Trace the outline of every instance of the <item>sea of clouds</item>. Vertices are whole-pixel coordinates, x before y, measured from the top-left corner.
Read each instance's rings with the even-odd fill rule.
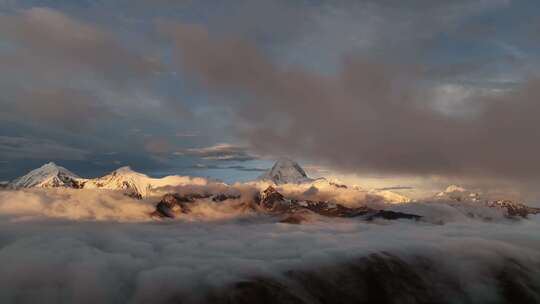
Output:
[[[539,296],[534,287],[540,285],[540,216],[532,216],[527,219],[507,219],[498,210],[469,207],[458,208],[438,203],[416,203],[387,206],[393,209],[424,215],[423,220],[417,222],[408,220],[367,222],[360,219],[333,219],[317,217],[301,225],[280,224],[276,218],[240,208],[242,200],[230,200],[220,203],[203,200],[194,205],[193,214],[174,220],[156,220],[148,217],[156,204],[152,199],[137,200],[112,191],[52,189],[46,190],[0,191],[0,303],[179,303],[202,302],[209,291],[227,287],[236,282],[262,277],[288,282],[282,275],[290,270],[316,270],[322,267],[338,266],[375,253],[389,253],[407,263],[418,257],[424,258],[449,280],[459,285],[460,293],[444,300],[459,303],[497,303],[502,295],[495,273],[511,260],[518,265],[527,278],[525,286],[533,296]],[[438,279],[431,277],[429,281],[436,285]]]

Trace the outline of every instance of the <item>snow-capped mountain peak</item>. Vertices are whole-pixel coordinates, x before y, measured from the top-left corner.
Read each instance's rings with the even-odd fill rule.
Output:
[[[125,166],[111,172],[111,173],[102,177],[90,180],[85,183],[85,188],[96,188],[112,190],[122,190],[129,195],[137,197],[143,197],[147,195],[151,187],[151,178],[144,174],[134,171],[129,166]]]
[[[465,192],[468,190],[460,186],[455,185],[451,185],[447,187],[444,192],[446,193],[461,192]]]
[[[268,180],[273,182],[276,184],[297,183],[301,183],[313,181],[307,175],[303,168],[296,162],[290,159],[286,158],[281,158],[273,165],[274,166],[258,178],[260,180]]]
[[[475,202],[480,201],[481,193],[473,192],[463,187],[455,185],[450,185],[443,191],[438,193],[435,197],[438,199],[448,199],[460,201],[470,201]]]
[[[134,174],[132,173],[138,174],[142,174],[132,170],[133,169],[129,166],[123,166],[113,171],[113,173],[122,174]]]
[[[63,167],[59,166],[52,162],[50,162],[38,168],[31,171],[27,174],[13,181],[10,186],[14,188],[18,188],[41,187],[45,188],[56,187],[65,187],[80,188],[81,182],[81,178],[75,174]]]
[[[133,178],[137,177],[141,179],[146,179],[150,178],[146,175],[142,173],[135,171],[129,166],[123,166],[111,172],[109,175],[119,177],[117,176],[129,177]]]
[[[151,195],[162,195],[161,191],[168,191],[163,188],[189,184],[192,185],[206,185],[209,181],[204,178],[172,175],[160,178],[153,178],[133,170],[128,166],[119,168],[104,176],[96,178],[81,178],[68,170],[51,162],[40,167],[17,179],[8,185],[7,188],[46,188],[62,187],[82,189],[100,189],[121,191],[130,196],[138,198],[147,197]],[[6,188],[3,184],[0,184],[0,188]]]

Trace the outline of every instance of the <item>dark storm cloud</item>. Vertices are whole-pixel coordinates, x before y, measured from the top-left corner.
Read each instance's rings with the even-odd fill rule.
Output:
[[[85,23],[70,17],[56,10],[47,8],[32,8],[15,15],[8,15],[0,16],[0,34],[20,47],[15,56],[21,56],[23,51],[27,57],[38,55],[63,66],[71,72],[75,73],[80,72],[81,67],[85,69],[90,69],[101,77],[110,77],[116,80],[125,80],[129,78],[137,78],[157,70],[158,66],[156,62],[135,53],[121,45],[111,34],[97,26]],[[31,63],[37,68],[40,62],[37,60]],[[10,62],[3,62],[4,65]]]
[[[162,153],[157,141],[149,142],[148,138],[159,129],[175,126],[174,120],[164,118],[179,117],[188,112],[183,105],[153,84],[164,70],[154,53],[149,51],[152,47],[144,44],[145,37],[126,39],[109,25],[99,23],[89,16],[45,7],[31,7],[12,11],[0,15],[0,89],[2,93],[0,100],[0,135],[19,138],[33,143],[37,137],[48,144],[45,149],[39,149],[43,144],[29,144],[20,156],[5,146],[0,146],[0,154],[7,159],[13,160],[12,164],[29,153],[28,149],[35,149],[28,158],[74,160],[74,155],[55,147],[57,154],[52,153],[50,141],[61,147],[76,147],[84,150],[86,159],[95,159],[100,152],[113,150],[124,151],[139,155]],[[132,132],[133,129],[145,129],[145,136]],[[177,130],[170,130],[171,138]]]
[[[89,92],[84,92],[79,90],[55,88],[51,89],[35,90],[16,92],[20,95],[14,97],[15,102],[7,105],[7,109],[12,110],[19,113],[20,118],[36,121],[45,125],[49,124],[76,131],[81,131],[87,127],[91,127],[96,123],[102,119],[111,119],[115,117],[109,108],[105,105],[95,96]]]
[[[431,97],[433,82],[461,80],[465,76],[496,83],[502,56],[524,51],[523,45],[515,46],[500,35],[499,15],[486,24],[496,32],[476,31],[474,37],[505,41],[489,44],[490,49],[506,49],[501,56],[468,55],[469,45],[458,44],[471,28],[484,28],[483,18],[473,18],[501,8],[516,8],[510,0],[437,1],[417,0],[405,2],[365,0],[361,1],[223,1],[69,1],[8,1],[0,16],[0,117],[1,135],[38,137],[91,151],[137,151],[150,157],[168,155],[180,147],[203,146],[246,139],[257,152],[271,155],[284,154],[310,158],[352,171],[375,168],[387,172],[459,172],[470,167],[468,162],[455,165],[446,146],[436,147],[428,144],[457,144],[427,140],[433,134],[452,129],[457,134],[475,126],[465,119],[446,115],[430,108],[422,109]],[[205,25],[180,30],[163,21],[158,32],[176,36],[184,61],[180,69],[171,64],[169,44],[156,36],[154,21],[168,19]],[[428,127],[410,126],[408,132],[401,132],[407,120],[423,120]],[[474,105],[476,115],[485,116],[487,100]],[[424,148],[406,148],[380,152],[381,147],[404,147],[409,144]],[[227,102],[207,104],[208,90],[218,99]],[[208,86],[202,88],[185,75],[194,76]],[[238,132],[230,132],[225,126],[233,120]],[[247,160],[253,156],[249,154],[228,159]],[[511,66],[515,60],[510,56],[504,63]],[[513,85],[513,76],[502,75]],[[530,60],[522,55],[520,65]],[[182,45],[184,41],[194,42],[193,46]],[[358,161],[350,161],[356,152]],[[190,136],[191,131],[203,136]],[[372,98],[378,101],[360,101]]]
[[[129,95],[130,89],[124,85],[150,75],[157,67],[154,63],[121,45],[110,33],[96,25],[80,21],[54,9],[44,8],[32,8],[13,14],[0,16],[0,37],[8,47],[0,49],[0,87],[3,93],[0,104],[5,112],[22,122],[33,121],[38,124],[61,129],[69,132],[73,131],[91,133],[86,127],[91,127],[104,119],[109,121],[119,117],[113,114],[121,106],[118,100],[112,102],[104,97],[108,94]]]
[[[77,148],[64,145],[60,143],[48,140],[42,139],[18,137],[0,136],[0,157],[3,159],[47,159],[53,160],[57,159],[74,160],[83,160],[87,158],[89,154],[88,152]]]
[[[485,96],[470,96],[474,104],[467,115],[453,115],[441,112],[431,102],[434,97],[426,75],[417,66],[395,63],[390,64],[356,55],[344,56],[336,76],[323,76],[299,67],[283,66],[276,64],[255,46],[239,39],[212,36],[203,26],[176,24],[161,24],[161,29],[173,37],[181,66],[213,92],[250,96],[236,99],[227,105],[235,110],[238,132],[253,148],[263,153],[294,155],[326,163],[347,171],[370,170],[392,173],[491,175],[513,177],[540,177],[540,162],[536,161],[540,150],[540,126],[537,122],[537,115],[540,111],[538,80],[533,79],[512,91]]]

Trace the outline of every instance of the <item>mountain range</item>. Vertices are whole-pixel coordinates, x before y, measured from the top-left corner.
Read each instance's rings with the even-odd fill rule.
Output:
[[[525,217],[530,214],[540,214],[540,208],[531,207],[521,203],[506,199],[494,199],[486,197],[481,193],[472,191],[460,186],[454,185],[450,185],[443,191],[438,193],[434,198],[435,201],[441,201],[454,206],[468,206],[492,208],[496,208],[505,210],[505,215],[511,217],[516,216]]]
[[[50,162],[38,168],[31,171],[25,175],[18,178],[8,184],[9,187],[18,189],[21,188],[31,188],[35,187],[46,188],[62,187],[81,188],[83,180],[82,178],[65,168],[57,165],[52,162]]]
[[[140,199],[154,196],[161,197],[168,193],[174,192],[174,188],[180,186],[206,186],[210,184],[219,184],[226,187],[227,184],[205,178],[173,175],[160,178],[153,178],[141,173],[134,171],[129,167],[122,167],[104,176],[96,178],[83,178],[67,169],[52,162],[50,162],[8,183],[3,183],[2,188],[12,189],[35,188],[55,188],[60,187],[78,189],[100,189],[120,191],[129,196]],[[407,203],[412,201],[397,193],[387,190],[364,190],[331,181],[325,178],[310,178],[302,167],[295,161],[284,158],[278,160],[270,169],[253,181],[245,183],[259,188],[264,197],[264,189],[270,189],[272,185],[278,187],[292,187],[297,191],[302,190],[303,194],[318,193],[322,188],[332,192],[339,192],[359,194],[363,193],[376,201],[380,200],[388,203]],[[503,199],[489,199],[480,194],[456,185],[452,185],[428,200],[435,202],[442,202],[452,205],[495,208],[503,209],[508,216],[524,216],[540,213],[540,209],[527,206],[521,203]],[[294,202],[295,210],[307,208]],[[218,194],[217,199],[221,200]]]
[[[52,162],[50,162],[38,168],[37,168],[7,184],[7,188],[13,189],[32,188],[53,188],[60,187],[80,189],[96,189],[119,190],[130,196],[140,198],[150,196],[153,190],[163,187],[171,186],[171,187],[189,184],[190,185],[206,185],[210,180],[198,177],[180,176],[168,176],[161,178],[153,178],[141,173],[134,171],[128,166],[122,167],[104,176],[96,178],[82,178],[67,169]]]
[[[39,168],[35,169],[7,184],[6,187],[11,189],[34,188],[51,188],[62,187],[80,189],[96,189],[119,190],[132,197],[141,198],[165,194],[161,190],[170,187],[189,185],[196,185],[201,186],[216,182],[206,178],[174,175],[158,178],[153,178],[133,170],[129,167],[122,167],[104,176],[96,178],[86,178],[80,177],[67,169],[50,161]],[[268,170],[249,184],[261,184],[260,188],[265,188],[267,184],[282,185],[294,185],[315,191],[324,188],[345,190],[355,192],[365,192],[389,202],[398,203],[409,202],[410,199],[397,193],[386,190],[382,191],[376,190],[364,190],[334,182],[325,178],[310,178],[302,167],[296,162],[290,159],[281,158]]]

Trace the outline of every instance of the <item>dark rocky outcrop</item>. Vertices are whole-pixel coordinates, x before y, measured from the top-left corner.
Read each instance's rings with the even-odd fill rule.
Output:
[[[152,216],[163,218],[163,217],[174,218],[178,215],[182,213],[189,213],[189,204],[193,203],[196,199],[201,197],[198,195],[183,196],[178,194],[166,194],[157,205],[155,210],[152,214]]]
[[[508,200],[496,200],[494,201],[489,201],[485,203],[488,207],[495,208],[502,208],[506,210],[507,216],[514,217],[516,216],[525,218],[529,215],[540,214],[540,208],[530,207],[521,203],[516,202]]]
[[[238,195],[233,195],[221,194],[217,194],[212,197],[212,201],[215,202],[221,202],[227,200],[235,200],[240,198],[240,196]]]
[[[186,214],[190,212],[190,205],[201,199],[210,199],[214,202],[222,202],[231,199],[231,200],[240,198],[240,196],[234,195],[220,194],[214,195],[206,193],[206,194],[193,193],[191,194],[181,195],[177,193],[170,193],[163,196],[160,202],[158,202],[156,206],[156,210],[151,214],[153,217],[164,218],[174,218],[181,214]]]
[[[259,195],[253,198],[251,202],[245,202],[242,208],[256,212],[264,212],[274,215],[284,217],[279,221],[283,223],[298,224],[304,222],[310,214],[314,214],[326,217],[336,217],[343,218],[362,217],[369,221],[380,218],[389,220],[404,219],[412,219],[416,220],[421,218],[421,216],[397,212],[373,209],[365,206],[353,208],[334,203],[322,201],[298,200],[287,198],[273,187],[271,185]],[[157,204],[152,216],[160,218],[174,218],[178,215],[190,212],[190,205],[199,199],[210,199],[217,203],[232,199],[239,199],[239,196],[222,194],[213,195],[207,194],[191,194],[187,195],[173,194],[167,194]]]
[[[410,219],[417,220],[421,218],[422,217],[418,215],[405,213],[386,210],[380,210],[372,214],[370,214],[367,218],[367,220],[372,220],[380,218],[381,219],[391,220],[404,219]]]
[[[462,205],[468,206],[485,207],[499,209],[503,210],[506,217],[512,218],[517,217],[525,218],[529,215],[540,214],[540,208],[534,208],[513,200],[505,199],[496,199],[485,197],[480,193],[470,191],[462,187],[451,185],[444,191],[437,194],[434,198],[437,201],[449,204],[455,207],[458,207]]]
[[[259,206],[266,211],[275,214],[281,214],[287,216],[280,222],[289,223],[298,223],[306,219],[300,213],[307,211],[326,217],[331,217],[350,218],[363,216],[367,220],[373,220],[378,218],[390,220],[401,219],[412,219],[416,220],[421,218],[421,216],[399,212],[378,210],[364,206],[353,208],[334,203],[322,201],[299,200],[287,199],[273,187],[269,186],[263,193],[259,202]]]

